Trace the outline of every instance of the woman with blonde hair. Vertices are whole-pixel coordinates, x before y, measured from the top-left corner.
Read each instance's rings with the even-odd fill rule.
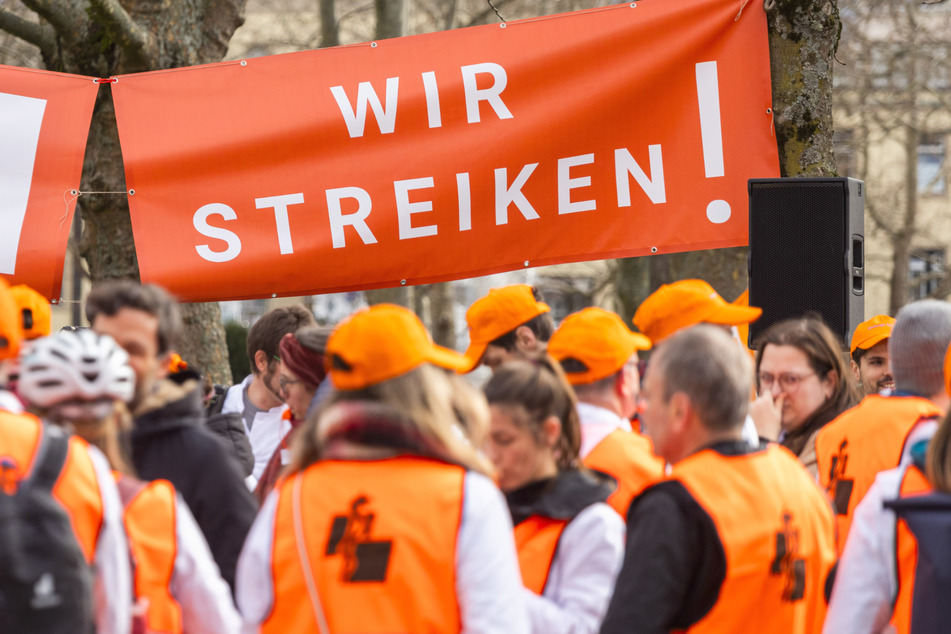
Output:
[[[546,355],[535,362],[513,361],[500,366],[484,388],[492,412],[487,452],[497,469],[499,485],[506,497],[512,517],[523,583],[523,597],[528,608],[533,632],[545,634],[597,632],[607,609],[623,558],[625,529],[624,520],[605,502],[615,488],[614,481],[581,468],[578,456],[582,438],[575,394],[557,362]]]
[[[478,407],[462,407],[455,381],[446,371],[464,368],[463,356],[433,344],[417,316],[402,307],[380,304],[356,313],[336,327],[326,345],[326,362],[335,390],[296,435],[286,475],[266,500],[246,542],[238,565],[237,600],[248,631],[292,633],[472,632],[527,633],[527,617],[518,594],[519,578],[510,522],[501,495],[486,475],[491,468],[467,439],[463,424],[477,430]],[[462,410],[469,414],[469,420],[459,419]]]

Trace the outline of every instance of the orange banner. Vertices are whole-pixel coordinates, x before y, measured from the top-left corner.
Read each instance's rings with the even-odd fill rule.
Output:
[[[57,302],[60,297],[65,256],[75,202],[78,196],[85,148],[98,86],[92,78],[0,65],[0,220],[0,275],[13,284],[27,284],[45,297]]]
[[[395,286],[461,278],[546,264],[747,244],[747,178],[778,176],[777,149],[773,132],[766,19],[762,3],[727,0],[644,1],[607,8],[321,50],[119,77],[113,86],[142,280],[164,285],[186,301],[237,299]]]

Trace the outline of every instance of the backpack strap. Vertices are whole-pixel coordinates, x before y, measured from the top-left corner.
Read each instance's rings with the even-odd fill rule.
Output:
[[[47,491],[51,491],[59,477],[66,460],[69,446],[67,437],[63,431],[44,422],[37,454],[32,471],[26,480],[31,486]]]

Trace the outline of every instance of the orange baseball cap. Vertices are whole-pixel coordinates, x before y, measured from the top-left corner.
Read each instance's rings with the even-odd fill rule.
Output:
[[[23,337],[21,315],[14,296],[8,284],[4,279],[0,277],[0,360],[15,359],[19,353],[21,341]]]
[[[16,302],[23,321],[22,325],[24,338],[29,340],[51,335],[51,307],[48,300],[29,286],[20,284],[10,288]]]
[[[858,348],[865,350],[890,337],[896,319],[887,315],[877,315],[872,318],[859,324],[856,328],[851,339],[850,354],[854,354]]]
[[[469,372],[477,367],[489,343],[539,315],[550,311],[550,306],[535,299],[532,287],[526,284],[517,284],[493,289],[485,296],[473,303],[466,313],[466,318],[469,329],[470,344],[464,354],[467,360],[467,366],[461,372]]]
[[[700,323],[708,323],[735,326],[752,322],[761,317],[762,309],[726,302],[707,282],[697,279],[686,279],[662,286],[648,297],[638,308],[632,322],[656,344],[681,329]]]
[[[632,332],[617,314],[600,308],[592,307],[567,316],[552,336],[548,346],[548,353],[560,362],[569,359],[576,359],[586,366],[588,370],[581,372],[565,372],[571,385],[583,385],[608,377],[620,370],[637,350],[651,349],[651,342],[645,335]]]
[[[427,362],[458,372],[466,365],[466,360],[460,353],[434,344],[421,321],[413,312],[401,306],[390,304],[378,304],[358,311],[343,321],[335,328],[327,342],[325,354],[326,368],[332,379],[334,387],[341,390],[359,390],[399,376]]]

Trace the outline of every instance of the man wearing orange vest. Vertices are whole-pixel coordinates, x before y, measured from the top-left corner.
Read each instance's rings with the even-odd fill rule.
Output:
[[[554,329],[549,306],[541,301],[539,293],[531,285],[517,284],[494,289],[471,305],[466,314],[470,343],[465,353],[467,363],[463,372],[471,372],[482,364],[493,370],[506,361],[515,358],[530,358],[544,351]]]
[[[752,373],[750,358],[725,331],[701,324],[674,334],[652,357],[643,392],[646,424],[656,452],[673,465],[666,479],[646,489],[629,507],[626,555],[601,633],[610,634],[626,632],[657,633],[679,630],[694,632],[779,632],[795,634],[818,631],[825,614],[824,585],[835,560],[833,516],[824,496],[806,471],[786,449],[772,444],[754,449],[742,439],[741,431],[749,397]]]
[[[830,634],[843,631],[879,632],[890,626],[899,634],[912,632],[913,617],[922,618],[922,613],[915,611],[919,547],[916,538],[905,521],[899,519],[889,505],[900,498],[907,503],[914,503],[916,498],[934,492],[930,478],[947,486],[947,462],[939,457],[947,454],[951,421],[946,417],[940,424],[931,420],[919,423],[909,436],[898,467],[881,472],[856,508],[846,547],[838,568],[824,630]],[[951,347],[944,361],[945,392],[951,396]],[[930,443],[939,443],[931,454],[931,471],[926,470],[926,458]],[[936,598],[937,588],[932,588],[930,600]],[[945,541],[944,534],[938,534],[937,539]],[[938,616],[937,611],[925,618]],[[946,630],[947,623],[939,625]]]
[[[837,539],[839,553],[843,553],[855,509],[880,471],[897,467],[911,432],[923,421],[934,420],[946,411],[951,400],[945,392],[942,369],[945,352],[951,342],[951,304],[934,300],[924,300],[907,305],[900,310],[888,342],[890,362],[897,390],[889,394],[867,396],[855,407],[845,412],[822,429],[815,440],[819,480],[832,499],[837,516]]]
[[[579,454],[586,467],[609,475],[616,480],[618,486],[607,502],[625,518],[631,501],[644,487],[663,476],[665,463],[654,455],[649,439],[631,428],[630,417],[634,415],[640,389],[637,365],[637,351],[649,349],[652,343],[646,336],[630,331],[617,314],[598,308],[588,308],[568,316],[550,339],[548,351],[562,366],[578,397],[578,412],[581,423],[581,448]]]
[[[93,571],[92,603],[91,609],[97,633],[128,633],[131,625],[131,573],[129,568],[128,547],[122,525],[122,507],[108,464],[100,452],[77,438],[69,438],[65,460],[52,489],[52,496],[66,511],[85,561]],[[0,388],[0,460],[3,466],[3,481],[8,493],[33,473],[37,460],[50,445],[50,436],[56,432],[48,429],[38,418],[23,412],[18,400],[5,390]],[[22,337],[22,325],[16,303],[5,281],[0,278],[0,373],[4,374],[18,353]],[[55,573],[39,575],[34,586],[33,605],[48,604],[55,607],[58,601]]]

